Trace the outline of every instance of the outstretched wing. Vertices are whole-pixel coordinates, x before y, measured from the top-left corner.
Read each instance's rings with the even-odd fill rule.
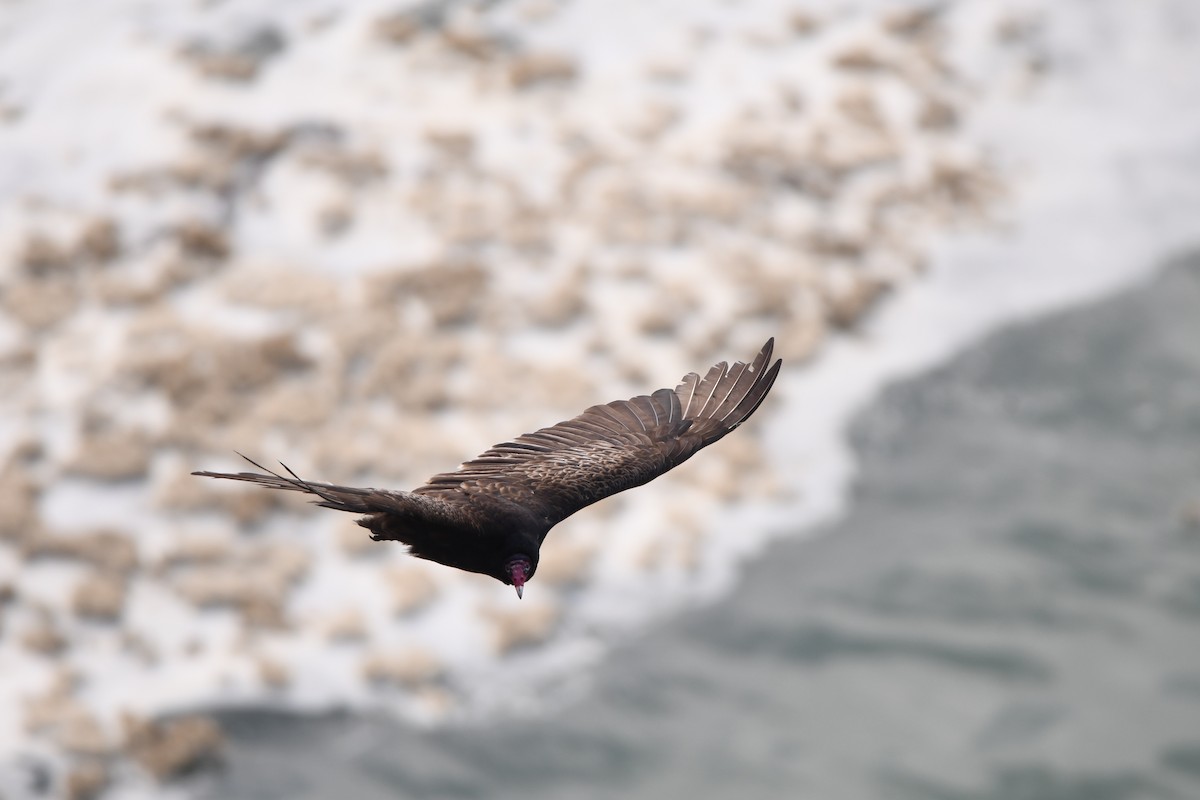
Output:
[[[266,468],[242,454],[242,458],[266,474],[245,472],[227,473],[204,471],[194,471],[192,475],[248,482],[274,489],[295,491],[315,496],[314,504],[336,510],[367,515],[385,513],[408,519],[430,519],[438,517],[440,512],[444,513],[439,504],[409,492],[343,486],[301,479],[287,465],[282,465],[289,475],[282,475]]]
[[[775,380],[782,361],[770,363],[774,339],[768,340],[752,363],[715,364],[703,378],[690,372],[675,390],[661,389],[651,394],[591,407],[575,418],[495,446],[453,472],[436,475],[413,493],[454,502],[472,502],[471,495],[489,495],[521,504],[550,527],[575,512],[610,495],[644,484],[685,461],[699,450],[733,431],[759,407]]]

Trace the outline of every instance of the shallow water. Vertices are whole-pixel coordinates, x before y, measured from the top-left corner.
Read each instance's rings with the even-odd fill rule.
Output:
[[[1047,318],[994,336],[934,373],[894,386],[856,422],[853,439],[862,466],[849,515],[818,537],[778,541],[746,572],[735,595],[648,630],[614,651],[574,703],[536,719],[424,731],[390,719],[337,715],[314,719],[254,711],[223,714],[229,737],[227,770],[205,779],[207,796],[216,798],[628,797],[1015,798],[1180,798],[1200,795],[1200,520],[1200,443],[1200,255],[1171,264],[1154,282],[1099,304]]]

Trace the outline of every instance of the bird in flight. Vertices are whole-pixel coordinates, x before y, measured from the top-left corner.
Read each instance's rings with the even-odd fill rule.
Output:
[[[410,491],[350,487],[303,480],[283,464],[284,476],[245,459],[266,474],[198,471],[194,475],[250,482],[270,488],[314,494],[318,506],[364,515],[357,521],[376,540],[396,540],[409,546],[412,555],[471,572],[485,574],[515,588],[519,598],[538,567],[540,546],[551,528],[579,510],[606,497],[651,481],[737,428],[760,406],[776,379],[782,360],[771,361],[774,341],[772,337],[751,363],[716,364],[703,376],[690,372],[674,390],[662,389],[626,400],[592,406],[576,417],[496,445],[454,471],[435,475],[424,485]]]

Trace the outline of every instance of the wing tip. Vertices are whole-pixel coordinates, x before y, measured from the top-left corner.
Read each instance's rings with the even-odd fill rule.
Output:
[[[707,392],[711,397],[698,408],[693,408],[688,416],[705,422],[704,428],[713,442],[738,427],[757,411],[772,388],[782,367],[782,359],[771,360],[775,341],[774,337],[769,337],[751,363],[737,362],[730,368],[724,370]],[[717,366],[709,370],[710,377]]]

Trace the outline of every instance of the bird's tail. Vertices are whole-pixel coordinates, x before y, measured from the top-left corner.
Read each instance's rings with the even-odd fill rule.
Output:
[[[314,495],[321,499],[312,501],[320,506],[346,512],[368,514],[392,509],[383,506],[390,504],[381,503],[380,490],[342,486],[304,480],[284,464],[280,464],[289,475],[281,475],[266,468],[244,455],[238,454],[266,474],[249,472],[229,473],[197,471],[192,475],[248,482],[274,489],[293,491]]]

